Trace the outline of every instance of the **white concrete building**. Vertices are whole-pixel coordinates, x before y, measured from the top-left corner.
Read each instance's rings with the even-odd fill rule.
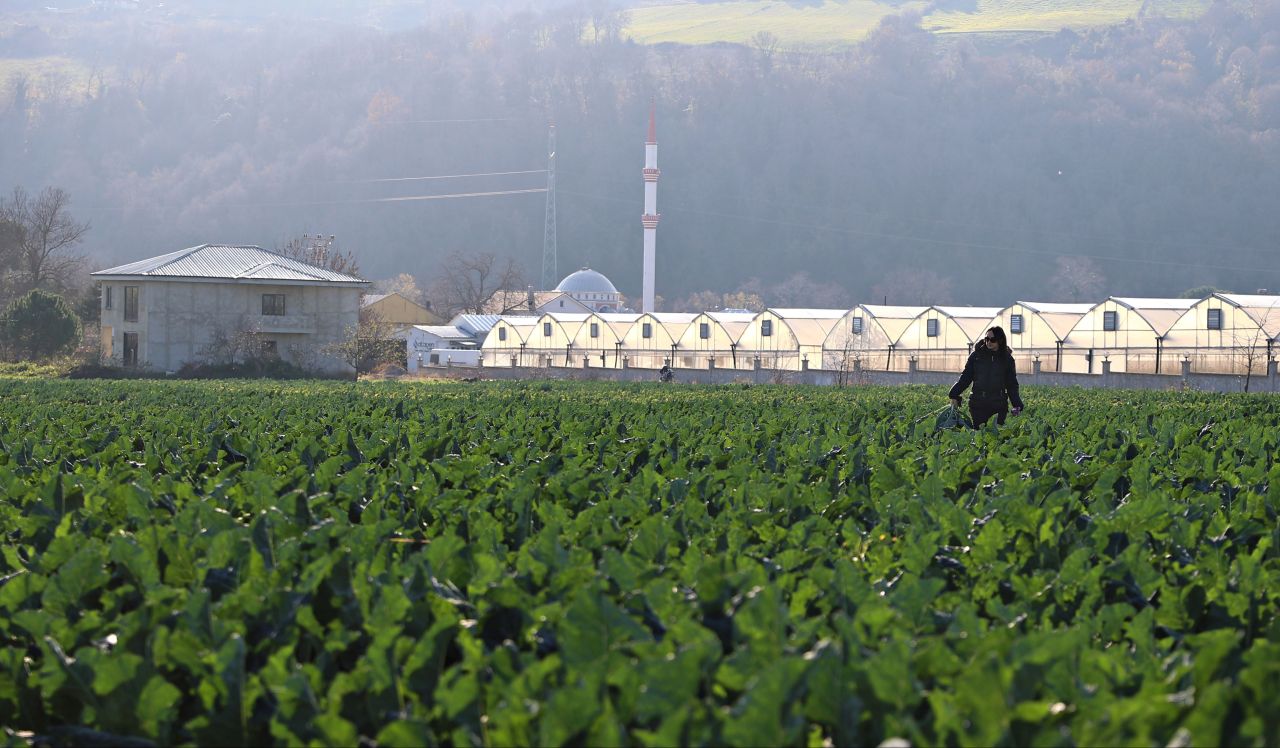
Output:
[[[455,365],[476,366],[480,363],[481,353],[471,333],[453,325],[432,326],[428,325],[412,325],[396,333],[396,337],[406,341],[406,360],[408,373],[415,373],[422,367]]]
[[[306,368],[332,372],[350,371],[349,365],[325,353],[326,346],[340,341],[346,332],[358,324],[361,293],[370,283],[357,277],[328,270],[257,247],[207,244],[92,273],[92,277],[101,285],[101,334],[104,363],[173,372],[186,363],[213,362],[217,340],[233,336],[250,339],[259,347],[258,354],[275,355]]]

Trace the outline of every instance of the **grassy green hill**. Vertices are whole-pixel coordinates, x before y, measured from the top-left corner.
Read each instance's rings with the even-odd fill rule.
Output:
[[[719,2],[697,2],[693,0],[657,0],[631,10],[629,32],[634,39],[646,43],[676,42],[690,44],[721,42],[747,43],[754,35],[765,30],[775,35],[784,47],[835,47],[860,41],[885,15],[913,10],[924,14],[923,25],[939,33],[1053,32],[1066,28],[1077,29],[1118,23],[1138,16],[1145,3],[1141,0],[977,0],[973,2],[930,3],[922,0],[892,3],[873,0],[826,0],[818,4],[801,4],[784,0],[723,0]],[[1210,0],[1146,0],[1146,14],[1185,17],[1201,14],[1210,4]],[[950,9],[972,7],[971,11]]]

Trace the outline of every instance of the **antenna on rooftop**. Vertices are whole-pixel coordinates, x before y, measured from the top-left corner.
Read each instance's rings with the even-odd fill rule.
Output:
[[[556,218],[555,175],[556,135],[555,126],[553,122],[549,126],[546,201],[541,284],[542,291],[553,289],[557,281],[557,241]]]

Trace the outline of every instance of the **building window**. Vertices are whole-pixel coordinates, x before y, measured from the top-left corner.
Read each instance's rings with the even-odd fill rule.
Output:
[[[113,308],[113,287],[109,286],[104,286],[103,291],[104,309],[109,310]]]
[[[123,364],[127,367],[136,367],[138,364],[138,333],[134,332],[125,332],[123,335]],[[128,295],[126,290],[126,300]]]
[[[544,337],[552,337],[552,322],[543,322],[543,331]]]
[[[1104,331],[1116,331],[1118,326],[1118,313],[1115,311],[1105,311],[1103,315],[1103,327]]]
[[[1023,315],[1019,314],[1012,314],[1010,320],[1010,330],[1011,334],[1021,334],[1023,331]]]
[[[937,318],[933,319],[928,319],[926,324],[928,337],[939,337],[939,326]]]
[[[710,338],[710,327],[709,323],[700,323],[699,332],[699,338],[705,340]]]
[[[859,316],[855,316],[852,321],[852,333],[858,335],[862,334],[864,322],[863,318]]]
[[[1222,309],[1209,309],[1207,312],[1207,328],[1210,330],[1222,330]]]
[[[590,338],[599,338],[599,328],[598,323],[590,323]]]
[[[138,322],[139,318],[139,286],[124,286],[124,321],[129,322]]]
[[[506,328],[498,328],[498,341],[505,341],[507,338],[507,332]]]
[[[772,336],[772,320],[766,320],[761,320],[761,337],[768,337]]]
[[[286,314],[285,307],[285,294],[262,294],[261,312],[263,316],[283,316]]]
[[[642,338],[648,339],[652,337],[652,323],[642,323]]]

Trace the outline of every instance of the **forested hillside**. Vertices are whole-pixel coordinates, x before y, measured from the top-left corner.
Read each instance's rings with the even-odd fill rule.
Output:
[[[558,124],[559,256],[563,272],[590,263],[631,295],[639,292],[643,149],[648,101],[656,97],[661,166],[658,292],[670,301],[701,290],[760,289],[772,303],[860,301],[981,303],[1100,294],[1167,295],[1205,284],[1241,291],[1279,287],[1280,196],[1280,1],[1259,0],[1247,6],[1217,4],[1195,21],[1149,18],[1119,26],[984,47],[959,35],[931,35],[912,14],[888,17],[862,44],[833,53],[805,53],[781,45],[643,46],[624,37],[625,17],[597,4],[487,18],[450,15],[403,33],[336,24],[172,24],[146,14],[79,17],[62,26],[8,24],[0,40],[9,75],[0,89],[0,188],[60,186],[73,197],[72,213],[93,223],[85,247],[100,266],[212,241],[274,244],[305,231],[335,234],[371,278],[406,272],[428,279],[449,254],[489,251],[514,257],[537,279],[543,240],[543,194],[535,192],[449,199],[388,201],[392,198],[533,190],[545,183],[547,122]],[[410,181],[371,181],[497,172],[532,173]]]

